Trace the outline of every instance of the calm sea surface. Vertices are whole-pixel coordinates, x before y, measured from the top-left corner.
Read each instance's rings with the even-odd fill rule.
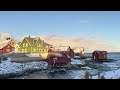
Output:
[[[120,60],[120,53],[108,53],[107,55],[108,59],[113,59]],[[92,56],[92,54],[90,53],[85,53],[85,56]]]

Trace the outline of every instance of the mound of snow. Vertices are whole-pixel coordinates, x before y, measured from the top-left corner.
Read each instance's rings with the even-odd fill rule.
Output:
[[[104,76],[105,79],[119,79],[120,77],[120,69],[116,70],[114,70],[101,73],[100,76]],[[98,79],[98,75],[94,76],[92,76],[92,79]]]
[[[2,61],[0,64],[0,74],[6,74],[11,73],[15,73],[30,69],[47,69],[48,64],[46,63],[48,62],[45,62],[41,61],[37,62],[33,61],[35,62],[22,63],[18,63],[12,62],[9,60],[5,61]]]
[[[71,64],[81,64],[81,65],[85,64],[85,62],[80,60],[75,59],[71,59]]]
[[[13,73],[14,73],[18,71],[22,71],[23,64],[17,63],[12,63],[9,61],[2,61],[0,64],[0,74]]]
[[[73,70],[75,71],[71,71],[70,76],[75,79],[84,79],[85,73],[88,72],[92,75],[93,75],[97,73],[99,72],[96,70]]]
[[[31,57],[40,57],[40,55],[38,54],[25,54],[26,56]]]
[[[81,68],[89,70],[93,69],[92,68],[88,67],[81,67]]]
[[[74,58],[80,58],[80,56],[74,56]]]

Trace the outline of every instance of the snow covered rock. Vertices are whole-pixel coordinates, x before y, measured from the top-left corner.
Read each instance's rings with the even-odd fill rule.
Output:
[[[78,59],[71,59],[71,64],[77,64],[84,65],[85,63],[85,62]]]
[[[6,61],[2,61],[0,64],[0,77],[2,75],[14,73],[14,74],[17,73],[15,74],[19,73],[24,72],[28,70],[41,70],[39,69],[43,70],[41,69],[47,69],[47,65],[48,66],[47,62],[42,62],[44,61],[35,62],[34,60],[34,62],[20,63],[10,62],[12,61],[8,60]]]
[[[104,76],[105,79],[119,79],[120,77],[120,69],[116,70],[114,70],[101,73],[100,76]],[[94,75],[96,76],[92,76],[92,79],[98,79],[98,75]]]

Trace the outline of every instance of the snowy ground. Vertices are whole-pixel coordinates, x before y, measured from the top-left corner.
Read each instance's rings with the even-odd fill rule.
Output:
[[[9,60],[5,61],[2,61],[0,64],[0,75],[4,74],[15,73],[21,72],[26,70],[29,69],[47,69],[47,63],[42,61],[38,62],[34,62],[22,63],[18,63],[12,62]]]
[[[103,76],[104,76],[105,79],[119,79],[120,77],[120,60],[113,62],[103,62],[105,63],[98,65],[101,66],[104,68],[104,71],[100,72],[100,77]],[[92,76],[92,79],[98,79],[98,75],[94,75],[96,76]],[[106,67],[106,71],[105,69]]]
[[[104,76],[105,79],[120,79],[120,69],[116,70],[114,70],[101,73],[100,76]],[[98,79],[98,75],[94,75],[96,76],[92,76],[92,79]]]
[[[31,57],[40,57],[40,55],[38,54],[25,54],[26,56]]]
[[[105,79],[119,79],[120,77],[120,61],[117,61],[113,62],[106,62],[98,64],[95,64],[100,68],[95,69],[88,66],[81,67],[81,70],[65,70],[67,71],[64,71],[68,73],[64,73],[60,74],[62,73],[58,73],[62,71],[60,70],[61,71],[57,70],[57,75],[55,70],[55,73],[52,73],[50,77],[46,72],[45,70],[44,74],[42,75],[46,75],[46,76],[49,80],[49,76],[51,80],[51,78],[57,78],[61,79],[59,78],[66,79],[66,78],[73,79],[84,79],[85,73],[88,72],[93,76],[90,78],[94,79],[98,79],[98,72],[100,72],[100,76],[104,76]],[[2,75],[12,73],[17,73],[30,69],[43,69],[47,70],[48,71],[47,72],[51,72],[48,70],[47,69],[48,64],[46,62],[40,61],[38,62],[36,61],[24,63],[19,63],[11,62],[10,59],[6,61],[2,61],[0,64],[0,75]],[[74,59],[70,60],[72,61],[71,64],[81,64],[83,65],[85,63],[84,60]],[[38,80],[40,76],[41,78],[42,73],[39,74],[41,75],[37,74],[37,75]],[[33,77],[29,77],[32,78],[35,76],[33,74]],[[88,60],[90,60],[89,58]],[[102,70],[103,69],[105,70]],[[45,79],[45,76],[44,77]]]
[[[77,59],[71,59],[71,64],[81,64],[81,65],[85,64],[85,62],[81,60]]]

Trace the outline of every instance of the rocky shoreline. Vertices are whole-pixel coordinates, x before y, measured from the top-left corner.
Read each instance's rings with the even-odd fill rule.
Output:
[[[4,55],[5,57],[10,58],[11,58],[10,62],[8,62],[12,64],[10,65],[16,64],[14,63],[19,64],[21,65],[17,65],[20,67],[16,68],[19,70],[14,72],[11,72],[7,73],[9,72],[3,73],[1,75],[1,69],[0,72],[0,79],[8,79],[12,78],[19,77],[31,74],[38,71],[44,70],[48,70],[48,71],[56,68],[48,68],[47,63],[45,67],[42,67],[42,66],[45,61],[46,60],[42,60],[38,57],[29,57],[24,54],[18,53],[13,53]],[[69,67],[63,69],[70,70],[86,70],[86,68],[89,69],[101,69],[103,68],[98,65],[103,63],[102,62],[94,61],[91,59],[92,60],[82,59],[74,59],[72,63],[74,63],[69,66]],[[74,61],[81,61],[81,63],[84,62],[84,64],[75,64]],[[111,61],[112,61],[112,59],[108,60]],[[1,64],[0,67],[2,67]],[[31,66],[32,65],[34,66]],[[6,71],[6,68],[5,69]],[[59,68],[58,69],[59,71]],[[106,69],[107,71],[107,68]]]
[[[32,73],[39,71],[41,71],[41,69],[28,69],[26,70],[25,70],[21,72],[13,73],[3,74],[1,75],[0,73],[0,79],[8,79],[22,76],[31,74]]]

